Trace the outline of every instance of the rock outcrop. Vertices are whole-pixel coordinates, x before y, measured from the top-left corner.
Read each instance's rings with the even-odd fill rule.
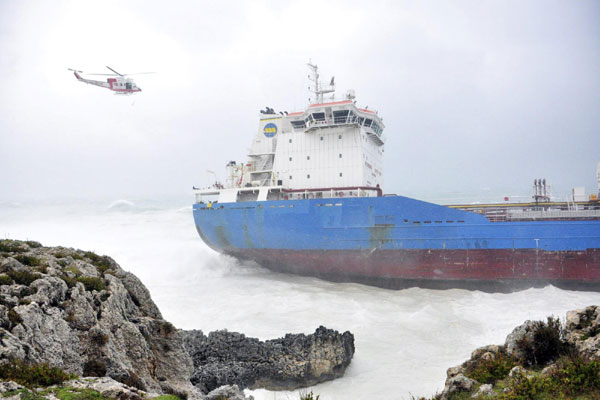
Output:
[[[282,338],[263,342],[239,333],[223,331],[212,332],[207,336],[197,330],[185,332],[185,346],[192,357],[194,364],[194,372],[190,380],[204,391],[210,391],[222,385],[237,385],[241,388],[264,388],[272,390],[291,390],[296,388],[310,386],[342,376],[354,353],[354,338],[350,332],[340,333],[321,326],[312,335],[289,334]]]
[[[563,327],[555,318],[549,318],[547,323],[540,321],[526,321],[511,332],[507,337],[503,345],[491,345],[479,348],[473,351],[470,359],[458,366],[448,369],[444,390],[433,398],[437,400],[449,400],[469,397],[481,399],[494,398],[529,398],[521,391],[530,386],[539,393],[547,390],[550,399],[554,395],[561,398],[569,397],[578,390],[585,392],[591,384],[583,379],[580,371],[572,380],[568,374],[578,370],[593,371],[598,365],[593,362],[600,361],[600,306],[591,306],[584,309],[569,311]],[[517,386],[521,397],[510,397]],[[600,382],[600,370],[595,384]],[[592,398],[600,394],[594,391]],[[564,393],[561,385],[567,386]],[[536,358],[543,361],[542,363],[536,362]],[[579,388],[576,382],[582,381]],[[530,381],[524,386],[523,381]]]
[[[136,396],[146,397],[161,394],[174,394],[184,398],[245,399],[239,388],[289,389],[308,386],[342,376],[354,353],[354,338],[348,331],[343,334],[321,327],[310,335],[299,334],[262,342],[239,333],[219,331],[205,335],[200,331],[180,331],[163,318],[145,286],[132,274],[125,271],[110,258],[89,252],[61,247],[47,248],[36,242],[0,240],[0,363],[16,359],[35,364],[45,363],[81,377],[99,377],[103,379],[75,381],[74,386],[94,383],[100,393],[102,384],[112,386],[114,381],[124,386],[119,398],[137,400]]]
[[[123,270],[110,257],[102,257],[90,252],[63,248],[45,248],[34,242],[0,241],[0,333],[2,337],[0,344],[0,360],[19,358],[31,363],[47,363],[79,376],[106,376],[143,391],[175,394],[185,397],[199,397],[201,393],[188,381],[194,367],[183,345],[183,335],[162,317],[144,285],[132,274]]]

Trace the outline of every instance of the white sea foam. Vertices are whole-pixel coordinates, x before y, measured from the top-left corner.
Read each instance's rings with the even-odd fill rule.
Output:
[[[118,199],[120,200],[113,201],[108,207],[109,210],[119,210],[124,211],[129,210],[135,207],[135,203],[131,201],[124,199]]]
[[[443,387],[446,369],[464,361],[476,347],[493,343],[501,343],[514,327],[528,319],[543,319],[550,314],[564,317],[567,310],[600,303],[600,293],[567,291],[551,287],[506,294],[492,294],[475,291],[410,289],[394,291],[347,283],[333,283],[311,278],[273,273],[249,263],[241,264],[232,258],[219,255],[203,244],[194,227],[191,208],[183,204],[162,204],[135,200],[135,207],[114,212],[102,204],[55,204],[48,206],[22,204],[17,208],[0,204],[0,233],[8,237],[38,240],[45,245],[61,245],[91,250],[112,256],[122,267],[135,273],[149,288],[164,317],[183,329],[201,329],[206,332],[225,328],[263,339],[279,337],[289,332],[311,333],[320,325],[353,332],[356,340],[356,354],[344,377],[312,388],[324,400],[359,398],[382,399],[394,398],[409,399],[411,395],[431,395]],[[257,400],[286,400],[299,398],[297,392],[274,392],[256,390],[251,392]]]

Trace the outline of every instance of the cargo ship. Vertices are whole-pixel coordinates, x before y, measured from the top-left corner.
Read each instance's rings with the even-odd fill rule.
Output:
[[[585,196],[580,189],[574,189],[572,197],[565,201],[552,201],[545,179],[534,179],[532,201],[517,203],[440,205],[403,196],[384,194],[383,158],[386,140],[383,120],[375,110],[357,106],[354,91],[349,89],[341,99],[336,99],[334,77],[327,86],[321,83],[317,66],[309,63],[312,95],[306,108],[298,112],[277,112],[269,107],[260,111],[258,128],[245,163],[231,161],[226,165],[226,182],[213,181],[208,188],[194,188],[195,198],[193,213],[196,228],[203,241],[216,251],[244,260],[251,260],[274,271],[313,276],[335,281],[356,282],[389,288],[421,287],[434,288],[464,288],[497,291],[506,291],[550,284],[565,288],[600,290],[600,204],[596,195]],[[600,191],[600,163],[597,172]]]

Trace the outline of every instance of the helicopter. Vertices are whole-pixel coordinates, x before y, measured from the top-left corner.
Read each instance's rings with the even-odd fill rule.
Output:
[[[142,91],[140,87],[138,87],[132,79],[128,77],[129,75],[150,74],[155,72],[146,72],[131,74],[122,74],[110,67],[106,66],[109,70],[113,72],[112,74],[86,74],[89,75],[96,75],[111,76],[111,78],[107,78],[106,82],[82,78],[81,74],[85,73],[79,70],[75,70],[70,68],[67,70],[73,71],[75,76],[80,82],[106,88],[112,91],[116,94],[123,95],[131,95]]]

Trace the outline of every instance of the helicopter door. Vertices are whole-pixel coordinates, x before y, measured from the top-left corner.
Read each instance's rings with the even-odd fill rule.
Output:
[[[131,90],[132,88],[132,87],[131,83],[127,82],[126,84],[126,88],[127,90]]]

